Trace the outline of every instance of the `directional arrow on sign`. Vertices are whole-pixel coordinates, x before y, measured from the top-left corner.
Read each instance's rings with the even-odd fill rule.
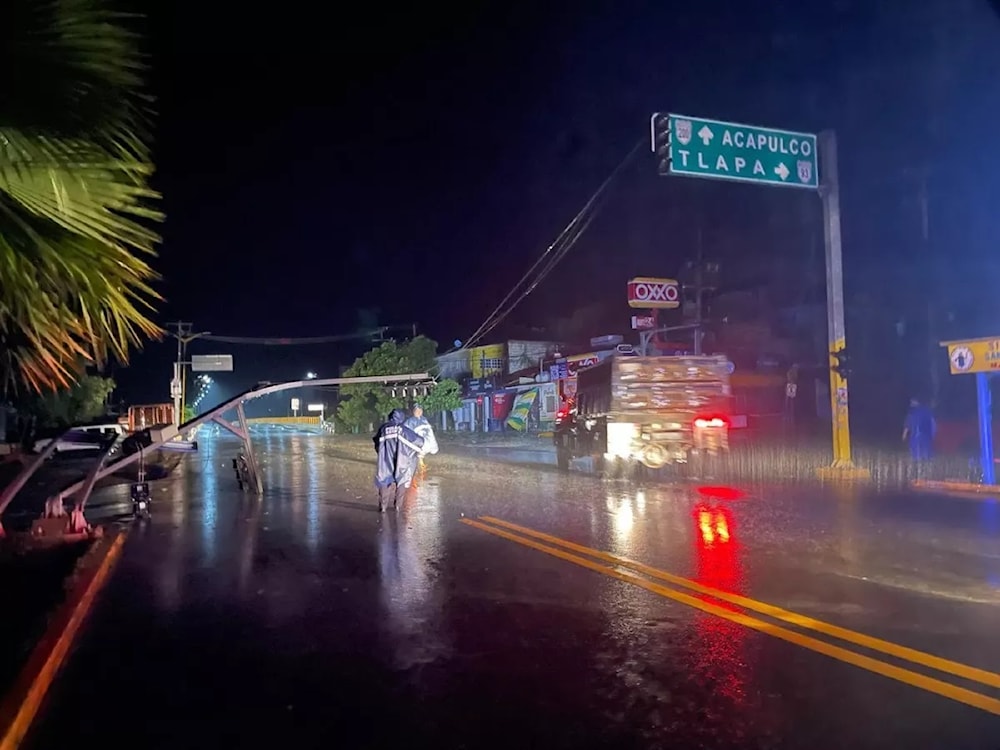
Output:
[[[790,171],[782,161],[775,169],[774,171],[784,182],[787,178],[790,173]]]
[[[714,136],[713,132],[706,124],[698,131],[698,135],[702,140],[704,145],[708,146]]]

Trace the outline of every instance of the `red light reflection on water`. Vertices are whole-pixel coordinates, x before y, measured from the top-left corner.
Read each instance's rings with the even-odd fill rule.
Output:
[[[696,581],[702,585],[730,593],[742,593],[744,584],[740,548],[734,515],[730,509],[716,504],[700,503],[694,508],[696,569]],[[700,664],[705,672],[717,686],[717,692],[732,701],[733,707],[743,707],[747,700],[747,687],[748,668],[744,652],[747,630],[743,626],[708,613],[698,615],[696,625],[700,648]],[[701,593],[698,598],[719,608],[734,612],[741,611],[737,606]]]
[[[738,593],[742,583],[742,576],[739,543],[736,537],[736,527],[733,513],[727,508],[716,505],[698,504],[694,512],[696,531],[695,535],[697,574],[697,581],[705,586],[720,589],[727,592]],[[704,601],[712,601],[732,611],[739,611],[735,606],[703,596]]]

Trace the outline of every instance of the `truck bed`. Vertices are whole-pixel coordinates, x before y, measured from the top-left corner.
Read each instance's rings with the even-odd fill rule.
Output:
[[[721,356],[687,356],[683,357],[612,357],[597,365],[583,370],[578,374],[577,403],[578,413],[586,417],[607,417],[632,421],[644,421],[666,415],[674,419],[704,415],[707,411],[727,415],[730,392],[728,360]]]

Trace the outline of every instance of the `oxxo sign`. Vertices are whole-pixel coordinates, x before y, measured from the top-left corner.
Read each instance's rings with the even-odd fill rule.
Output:
[[[642,277],[638,277],[628,281],[628,303],[630,307],[639,309],[676,308],[680,306],[680,295],[678,282],[673,279]]]

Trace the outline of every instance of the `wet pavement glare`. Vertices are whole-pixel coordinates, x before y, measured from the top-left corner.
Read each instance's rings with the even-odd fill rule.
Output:
[[[745,487],[736,494],[667,484],[638,485],[504,462],[495,450],[485,462],[472,451],[431,456],[427,475],[399,513],[376,513],[369,441],[258,427],[254,441],[266,475],[263,499],[238,492],[230,463],[238,442],[205,429],[199,449],[170,480],[154,484],[153,517],[134,526],[123,556],[29,738],[29,747],[48,748],[87,738],[112,747],[263,747],[280,741],[299,747],[418,747],[697,748],[1000,748],[1000,533],[996,501],[798,485]],[[983,670],[955,675],[817,629],[771,616],[559,543],[560,539],[644,564],[669,575],[877,638]],[[894,679],[775,635],[777,627],[919,676]],[[112,514],[127,501],[127,486],[95,495],[94,512]],[[979,708],[941,694],[956,686],[984,698]],[[945,688],[924,689],[919,675],[934,677]]]

